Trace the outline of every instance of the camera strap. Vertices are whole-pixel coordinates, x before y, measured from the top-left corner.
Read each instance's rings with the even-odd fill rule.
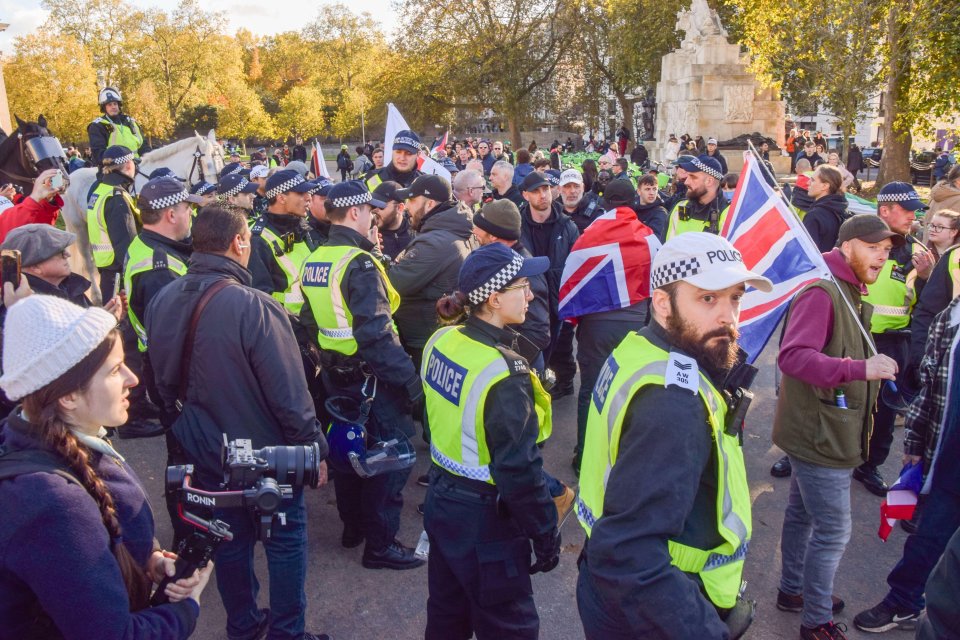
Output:
[[[185,400],[196,330],[202,313],[209,302],[219,291],[236,283],[230,278],[222,278],[211,285],[203,292],[192,314],[188,330],[184,342],[180,365],[180,378],[176,406],[178,411],[182,411]]]
[[[0,448],[0,481],[32,473],[44,472],[58,475],[70,482],[83,486],[79,479],[68,469],[64,461],[51,452],[37,449],[30,449],[14,451],[6,451]]]

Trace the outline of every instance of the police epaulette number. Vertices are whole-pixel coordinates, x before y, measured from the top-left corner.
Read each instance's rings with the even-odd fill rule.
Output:
[[[517,353],[502,345],[495,346],[504,358],[511,375],[515,375],[525,373],[529,373],[529,365],[527,361]]]
[[[261,234],[265,226],[265,221],[263,217],[259,217],[254,223],[251,227],[251,233],[257,235]]]

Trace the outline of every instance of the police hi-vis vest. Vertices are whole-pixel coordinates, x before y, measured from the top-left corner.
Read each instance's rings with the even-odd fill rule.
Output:
[[[127,121],[133,126],[129,126],[120,122],[115,122],[104,115],[94,119],[94,122],[106,126],[110,132],[107,146],[121,145],[129,149],[134,153],[135,157],[139,157],[139,150],[143,144],[143,136],[138,124],[131,117]]]
[[[318,326],[318,343],[321,349],[338,352],[348,356],[357,353],[358,346],[353,334],[352,313],[344,303],[341,286],[345,272],[350,262],[358,256],[365,256],[380,272],[388,297],[391,313],[395,313],[400,303],[400,295],[392,286],[382,264],[372,254],[357,247],[338,245],[319,246],[305,261],[300,279],[304,296],[310,303],[310,309]]]
[[[876,334],[903,329],[909,325],[911,313],[917,299],[915,288],[917,272],[910,261],[903,267],[891,256],[885,263],[877,279],[873,284],[867,285],[868,295],[862,297],[863,301],[869,302],[874,308],[870,326],[871,332]],[[911,256],[923,252],[924,248],[919,242],[912,241],[911,246]]]
[[[751,534],[751,504],[742,451],[737,436],[725,434],[726,402],[707,377],[701,373],[695,360],[685,355],[665,351],[637,333],[631,333],[615,349],[602,368],[591,396],[580,478],[580,491],[576,509],[579,519],[589,538],[595,525],[601,527],[606,483],[618,456],[621,434],[626,411],[632,399],[648,385],[663,387],[673,385],[690,390],[706,407],[709,423],[706,427],[714,444],[717,461],[717,529],[724,542],[713,549],[699,549],[670,540],[667,544],[673,565],[684,572],[699,575],[711,602],[722,608],[733,608],[740,589],[743,565]]]
[[[533,390],[533,398],[539,426],[538,442],[544,441],[552,432],[552,412],[549,395],[540,384],[539,380],[529,369],[527,362],[514,354],[481,343],[464,334],[461,326],[442,327],[431,336],[424,349],[421,370],[427,414],[431,433],[431,455],[433,462],[451,474],[495,485],[489,466],[491,459],[485,434],[484,412],[487,395],[493,386],[513,373],[528,370]]]
[[[282,271],[287,281],[287,287],[282,291],[274,291],[271,295],[286,308],[288,312],[295,315],[299,314],[304,300],[300,278],[301,271],[304,264],[311,254],[311,250],[305,241],[294,242],[290,251],[286,250],[285,241],[266,225],[265,219],[261,217],[251,227],[251,232],[255,235],[260,235],[270,247],[275,260]]]
[[[133,278],[138,274],[154,270],[168,269],[180,276],[186,275],[188,265],[175,257],[168,254],[162,247],[152,248],[142,241],[139,235],[130,243],[125,261],[123,281],[125,290],[129,296],[133,293]],[[147,336],[142,321],[136,316],[132,305],[128,303],[128,317],[138,337],[138,349],[142,352],[147,351]]]
[[[365,183],[368,189],[372,193],[383,181],[379,175],[379,169],[374,175],[367,179]]]
[[[113,264],[115,260],[115,251],[107,230],[107,226],[105,218],[105,205],[111,197],[123,197],[134,217],[137,229],[140,229],[139,211],[131,195],[123,188],[99,182],[91,194],[87,204],[87,228],[95,264],[99,268],[107,267]]]
[[[666,240],[670,240],[673,237],[680,234],[690,232],[710,232],[710,221],[681,216],[681,212],[687,209],[689,201],[686,199],[677,203],[670,215],[668,225],[666,236]],[[730,207],[725,207],[720,213],[717,223],[718,234],[724,223]]]

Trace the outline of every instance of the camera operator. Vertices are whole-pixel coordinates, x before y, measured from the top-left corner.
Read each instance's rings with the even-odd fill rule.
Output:
[[[144,490],[134,472],[104,438],[104,427],[117,427],[127,422],[128,392],[139,380],[123,363],[123,351],[115,315],[94,306],[86,309],[54,296],[32,295],[12,305],[8,313],[4,335],[2,388],[10,398],[23,401],[0,426],[0,503],[5,507],[0,532],[0,638],[182,639],[192,635],[199,613],[199,597],[209,579],[210,567],[165,588],[171,603],[147,609],[152,584],[174,573],[174,555],[161,550],[154,537],[154,519]]]
[[[246,267],[250,258],[251,234],[243,211],[214,205],[205,207],[192,225],[193,251],[186,275],[161,288],[146,309],[146,330],[156,383],[165,406],[182,405],[182,411],[172,427],[195,470],[196,487],[217,490],[223,475],[220,453],[224,433],[230,440],[249,439],[256,450],[265,446],[319,444],[321,458],[326,457],[327,448],[307,385],[296,340],[284,307],[269,295],[251,287],[252,275]],[[264,542],[270,577],[270,610],[257,608],[257,586],[253,564],[253,547],[257,538],[249,512],[241,509],[215,510],[215,517],[228,523],[235,539],[220,545],[217,554],[217,581],[227,615],[227,635],[238,638],[260,637],[269,624],[271,638],[308,639],[318,637],[305,632],[306,517],[302,486],[293,488],[293,499],[284,501],[272,529],[272,537]],[[214,291],[211,300],[194,319],[195,311],[208,291]],[[186,379],[181,379],[182,358],[190,357]],[[326,482],[326,467],[321,463],[321,483]],[[188,333],[194,334],[192,344],[184,344]]]

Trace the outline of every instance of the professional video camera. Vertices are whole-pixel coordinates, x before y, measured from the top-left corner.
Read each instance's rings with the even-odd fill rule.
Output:
[[[319,485],[321,460],[318,444],[294,446],[275,446],[254,450],[249,439],[239,439],[229,443],[225,434],[222,453],[224,478],[219,491],[207,491],[190,486],[194,469],[193,465],[168,466],[166,474],[166,491],[178,493],[178,514],[180,518],[198,529],[179,544],[175,575],[164,579],[154,594],[150,604],[155,606],[168,601],[164,591],[167,584],[190,575],[197,569],[206,566],[223,540],[233,540],[233,535],[225,522],[211,518],[206,519],[183,508],[198,507],[205,511],[228,508],[245,508],[258,520],[257,539],[266,541],[270,538],[272,525],[283,499],[292,497],[293,486],[309,486],[314,489]],[[285,518],[280,513],[281,523]]]

